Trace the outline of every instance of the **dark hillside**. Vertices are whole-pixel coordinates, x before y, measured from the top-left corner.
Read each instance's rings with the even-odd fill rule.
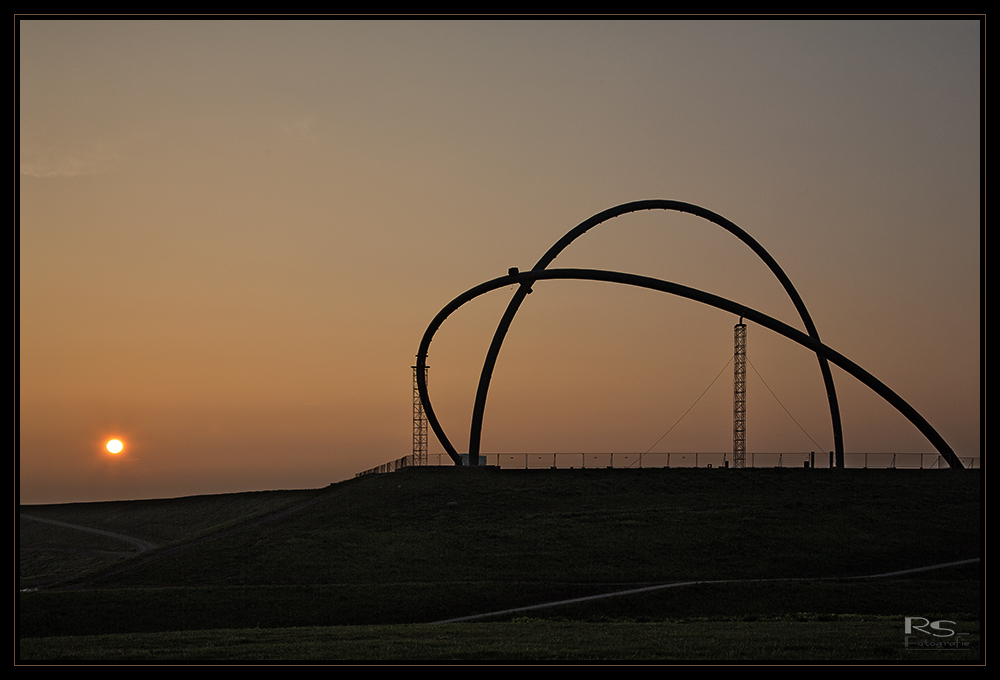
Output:
[[[129,620],[129,630],[152,629],[426,621],[672,581],[862,576],[980,557],[980,472],[938,470],[673,469],[512,471],[424,468],[351,480],[330,487],[311,505],[273,521],[255,524],[161,554],[145,552],[132,568],[84,581],[82,591],[22,594],[22,625],[107,632]],[[911,606],[930,607],[925,588],[933,590],[936,606],[978,612],[977,566],[928,573],[904,586],[872,581],[800,582],[792,588],[770,584],[742,585],[738,602],[725,585],[707,585],[576,608],[578,615],[665,618],[720,613],[828,611],[856,612],[868,606],[896,615]],[[73,616],[56,614],[64,606]]]

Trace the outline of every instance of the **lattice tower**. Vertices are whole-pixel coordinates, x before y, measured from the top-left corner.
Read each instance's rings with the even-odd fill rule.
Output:
[[[739,322],[734,328],[734,393],[733,446],[734,468],[745,468],[746,440],[746,364],[747,326],[742,321],[742,316]]]
[[[421,401],[418,388],[418,371],[417,366],[413,366],[413,440],[412,465],[427,465],[427,455],[428,439],[427,435],[428,423]],[[428,367],[424,367],[424,379],[426,384]]]

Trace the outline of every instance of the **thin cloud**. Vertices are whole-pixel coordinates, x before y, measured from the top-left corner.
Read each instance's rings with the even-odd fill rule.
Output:
[[[41,144],[25,139],[22,135],[19,162],[21,175],[44,178],[84,176],[102,174],[111,170],[119,162],[121,155],[121,146],[100,141],[85,145],[75,145],[75,149],[68,145],[53,145]]]

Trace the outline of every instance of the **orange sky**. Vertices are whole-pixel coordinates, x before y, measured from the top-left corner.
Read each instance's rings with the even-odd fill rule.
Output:
[[[436,312],[459,293],[514,266],[528,269],[563,233],[596,212],[632,200],[663,198],[696,203],[733,220],[771,252],[801,293],[825,342],[878,377],[921,412],[961,456],[978,456],[981,444],[981,41],[978,21],[19,21],[19,466],[22,503],[141,498],[325,485],[411,452],[411,370],[420,337]],[[685,412],[732,357],[732,316],[655,292],[589,282],[545,282],[525,301],[498,362],[484,426],[484,452],[645,451]],[[716,226],[690,216],[659,212],[620,217],[576,241],[554,264],[647,274],[729,297],[802,328],[781,287],[748,249]],[[762,328],[749,327],[748,451],[832,449],[829,415],[815,356]],[[465,450],[474,391],[484,352],[510,292],[504,289],[464,308],[442,326],[429,357],[434,406],[456,446]],[[907,420],[836,368],[847,451],[934,451]],[[724,451],[732,449],[731,368],[655,451]],[[759,381],[755,368],[810,436],[804,435]],[[127,443],[123,454],[111,458],[102,447],[114,435]]]

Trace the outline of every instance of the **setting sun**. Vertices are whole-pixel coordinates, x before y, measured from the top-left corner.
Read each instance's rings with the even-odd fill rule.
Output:
[[[109,452],[113,454],[119,454],[123,449],[123,444],[120,440],[116,439],[112,439],[107,442],[106,447]]]

